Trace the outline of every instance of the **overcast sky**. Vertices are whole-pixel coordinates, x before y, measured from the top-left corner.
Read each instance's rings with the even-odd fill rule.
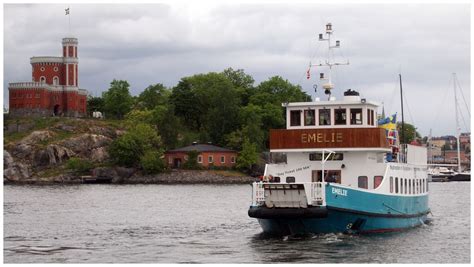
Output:
[[[31,81],[31,66],[28,59],[33,56],[61,56],[61,38],[71,35],[79,39],[79,85],[96,97],[106,90],[113,79],[128,80],[132,94],[137,95],[150,84],[161,83],[169,87],[175,86],[182,77],[214,71],[219,72],[228,67],[243,69],[255,79],[256,85],[272,76],[279,75],[302,88],[314,97],[313,84],[318,83],[317,77],[322,68],[312,68],[312,79],[306,80],[306,72],[309,62],[317,63],[324,58],[326,43],[317,41],[317,33],[323,33],[326,22],[333,23],[334,39],[341,40],[341,48],[334,53],[339,60],[350,60],[350,66],[341,66],[333,73],[335,86],[333,93],[338,99],[347,88],[358,90],[361,96],[384,104],[386,114],[400,112],[398,73],[402,73],[405,101],[405,120],[416,125],[421,135],[428,135],[431,127],[435,136],[455,133],[455,111],[452,73],[456,73],[463,94],[458,91],[459,106],[462,110],[460,125],[463,132],[470,129],[470,118],[463,100],[464,95],[470,110],[470,6],[466,4],[346,4],[264,4],[234,3],[225,5],[180,3],[176,4],[92,4],[70,5],[70,17],[64,15],[65,4],[5,4],[4,12],[4,106],[8,106],[8,82]],[[324,98],[323,93],[318,90],[318,96]]]

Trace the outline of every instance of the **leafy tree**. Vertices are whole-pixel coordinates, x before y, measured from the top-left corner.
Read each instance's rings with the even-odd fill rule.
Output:
[[[125,115],[125,118],[127,122],[127,123],[130,128],[134,127],[137,123],[140,123],[153,124],[154,119],[153,115],[153,111],[149,110],[142,110],[134,109]]]
[[[161,158],[163,154],[162,151],[157,151],[149,150],[144,153],[144,154],[140,159],[140,164],[142,168],[146,174],[153,174],[158,173],[164,170],[165,169],[165,165],[162,159]]]
[[[197,159],[199,154],[200,153],[194,150],[188,152],[188,157],[187,161],[183,164],[183,168],[186,169],[200,169],[201,167],[197,161]]]
[[[109,147],[109,154],[114,162],[120,165],[132,167],[133,166],[138,167],[141,157],[148,151],[159,151],[161,143],[161,139],[156,132],[150,125],[142,123],[138,123],[135,127],[131,128],[128,132],[113,141]]]
[[[174,105],[170,104],[166,105],[158,105],[151,111],[152,115],[152,121],[157,127],[159,131],[164,145],[166,149],[172,149],[177,147],[178,143],[178,136],[181,129],[183,128],[180,119],[175,114]]]
[[[94,97],[89,95],[87,98],[87,113],[90,114],[95,111],[104,111],[104,99],[101,97]]]
[[[225,141],[224,136],[238,128],[237,122],[239,99],[233,85],[226,76],[220,73],[212,73],[200,74],[189,77],[183,78],[173,90],[171,97],[171,102],[175,108],[175,114],[182,119],[186,126],[188,126],[189,130],[199,132],[202,137],[209,137],[210,140],[201,139],[201,141],[210,141],[219,145],[223,145]]]
[[[270,79],[259,84],[256,89],[256,93],[250,98],[250,103],[262,105],[266,103],[272,103],[276,105],[280,105],[286,102],[298,102],[311,101],[311,97],[302,90],[301,86],[292,84],[288,81],[279,76],[275,76],[270,78]]]
[[[252,94],[254,94],[255,89],[253,88],[254,81],[253,77],[245,73],[243,69],[234,70],[231,68],[227,68],[221,73],[226,76],[228,80],[230,80],[234,87],[236,92],[240,99],[240,105],[245,106],[249,103],[249,99]]]
[[[421,135],[417,132],[415,127],[414,126],[414,125],[408,123],[404,123],[404,130],[402,135],[402,127],[401,122],[397,122],[397,130],[399,133],[400,142],[406,144],[408,144],[417,138],[421,138]],[[403,140],[401,139],[402,137],[403,135]]]
[[[252,143],[246,138],[243,143],[242,150],[237,158],[236,165],[237,168],[244,170],[249,170],[251,169],[253,164],[256,164],[258,160],[258,156],[257,147],[256,145]]]
[[[124,115],[128,113],[131,109],[133,103],[133,99],[129,91],[129,85],[127,81],[113,79],[107,92],[103,92],[102,97],[104,100],[104,109],[108,117],[112,116],[119,119],[123,119]]]
[[[171,93],[163,84],[159,83],[157,84],[148,86],[138,97],[137,100],[137,106],[142,109],[147,109],[151,110],[155,108],[156,106],[161,105],[165,105],[168,103],[168,99]]]

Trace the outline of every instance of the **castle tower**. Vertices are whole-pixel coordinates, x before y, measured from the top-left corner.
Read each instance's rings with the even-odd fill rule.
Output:
[[[87,91],[78,87],[78,39],[73,37],[67,37],[62,39],[62,57],[43,56],[31,57],[30,62],[32,66],[32,82],[9,83],[9,100],[10,114],[14,116],[36,115],[45,116],[62,116],[81,117],[86,115]]]
[[[63,50],[64,66],[64,73],[66,74],[65,81],[64,85],[69,86],[73,86],[78,87],[78,58],[77,54],[78,42],[77,38],[68,37],[70,38],[63,38],[62,41]]]

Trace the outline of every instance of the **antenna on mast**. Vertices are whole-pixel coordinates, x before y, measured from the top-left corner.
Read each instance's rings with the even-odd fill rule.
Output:
[[[327,58],[324,63],[314,64],[310,64],[310,66],[325,66],[329,67],[329,70],[328,77],[325,77],[324,73],[320,73],[320,79],[321,81],[325,81],[325,83],[323,83],[322,88],[324,89],[324,93],[328,95],[328,99],[330,99],[331,94],[331,90],[334,88],[334,84],[332,83],[331,74],[332,68],[333,66],[342,65],[349,65],[349,60],[345,63],[339,63],[331,60],[332,49],[336,48],[340,48],[340,41],[336,39],[335,45],[331,45],[331,36],[333,32],[331,23],[327,23],[326,26],[326,37],[325,39],[322,33],[319,34],[319,41],[327,41],[328,45],[328,54]]]

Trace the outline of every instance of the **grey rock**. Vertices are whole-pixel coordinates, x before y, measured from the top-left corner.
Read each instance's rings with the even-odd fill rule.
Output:
[[[111,138],[102,135],[90,134],[82,134],[82,135],[65,140],[60,143],[63,146],[69,149],[78,154],[85,156],[89,156],[92,150],[97,148],[106,146],[112,142]]]
[[[33,166],[42,166],[53,165],[61,163],[67,160],[76,154],[69,149],[55,144],[49,144],[46,148],[42,150],[38,150],[34,155],[33,160]]]
[[[38,142],[45,141],[51,138],[54,134],[53,132],[46,130],[43,130],[39,131],[34,131],[30,134],[24,138],[22,139],[20,143],[27,144],[37,144]]]
[[[15,157],[20,158],[20,159],[31,160],[33,155],[34,150],[34,146],[30,144],[22,143],[16,143],[11,150],[11,154]]]
[[[104,162],[109,159],[109,154],[106,147],[101,147],[92,149],[90,155],[90,160],[94,162]]]

